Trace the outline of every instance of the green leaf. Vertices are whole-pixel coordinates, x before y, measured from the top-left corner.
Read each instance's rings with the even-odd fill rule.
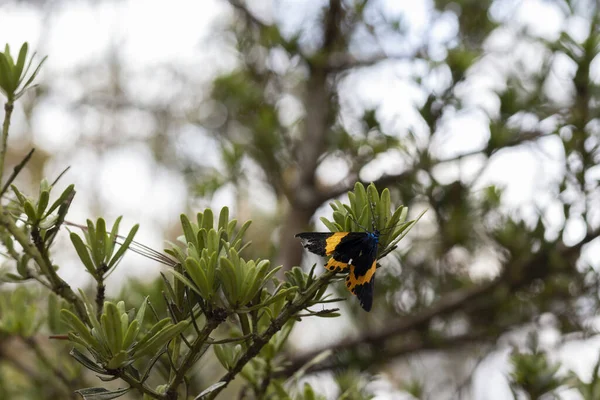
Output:
[[[24,205],[27,200],[27,198],[20,192],[16,186],[12,185],[11,184],[11,188],[17,197],[18,200],[22,207]],[[1,52],[0,54],[1,56]]]
[[[219,244],[220,242],[219,237],[217,233],[214,229],[210,229],[207,233],[207,240],[206,247],[210,250],[208,251],[217,252],[219,249]]]
[[[90,219],[86,220],[87,230],[85,233],[86,239],[91,251],[93,251],[92,247],[96,241],[96,232],[95,227]]]
[[[296,293],[297,289],[296,287],[289,287],[291,288],[282,289],[262,303],[252,307],[249,307],[248,310],[252,310],[266,307],[286,297],[292,293]]]
[[[139,224],[135,224],[132,228],[124,241],[120,246],[120,247],[110,261],[108,265],[111,268],[118,263],[121,258],[132,242],[139,228]]]
[[[183,304],[183,299],[175,294],[175,290],[176,290],[183,295],[183,287],[185,287],[180,280],[174,280],[174,284],[173,286],[164,273],[161,273],[160,276],[163,281],[166,292],[163,292],[164,297],[170,302],[177,304]],[[178,272],[182,272],[181,264],[177,264],[176,269],[178,269],[177,273]]]
[[[12,94],[10,90],[11,71],[8,65],[5,55],[0,51],[0,88],[2,88],[2,91],[9,99]]]
[[[197,396],[193,399],[196,400],[200,400],[202,399],[211,393],[219,389],[227,384],[226,382],[220,381],[212,385],[203,391]]]
[[[203,295],[196,285],[186,277],[182,274],[176,271],[172,270],[170,271],[172,275],[173,274],[174,277],[182,282],[188,287],[202,297]]]
[[[291,398],[288,393],[288,390],[284,387],[282,382],[276,380],[272,380],[274,381],[271,381],[272,387],[273,387],[276,394],[276,398],[280,400],[290,400]]]
[[[223,367],[229,371],[230,367],[229,355],[226,349],[228,349],[223,345],[219,344],[215,344],[213,347],[213,350],[217,358]]]
[[[225,230],[226,232],[229,219],[229,211],[228,207],[223,207],[221,210],[219,217],[218,225],[218,229],[221,230]]]
[[[87,315],[91,326],[92,326],[92,334],[98,341],[100,345],[93,347],[96,351],[104,356],[109,356],[109,350],[107,346],[107,339],[101,325],[97,318],[94,305],[87,297],[83,291],[80,288],[79,290],[80,295],[83,300]]]
[[[23,78],[22,74],[25,63],[28,50],[28,44],[26,41],[21,47],[18,57],[14,72],[14,79],[17,80],[17,86],[20,84]]]
[[[72,243],[80,259],[90,274],[96,279],[98,279],[97,272],[89,253],[88,248],[84,243],[82,239],[75,233],[71,231],[70,238]]]
[[[131,345],[132,345],[140,330],[139,325],[139,321],[136,319],[134,319],[128,328],[123,339],[123,342],[122,347],[124,350],[128,350]]]
[[[367,193],[363,184],[359,182],[357,182],[354,187],[354,193],[356,196],[356,210],[362,210],[369,200],[367,194]]]
[[[241,239],[244,235],[247,230],[251,224],[251,220],[249,220],[245,222],[240,229],[236,234],[231,240],[232,243],[236,241],[237,239]]]
[[[189,243],[196,244],[196,235],[192,226],[191,223],[186,215],[182,214],[181,213],[180,220],[185,238],[186,242],[186,244]]]
[[[59,206],[55,217],[48,218],[49,213],[47,212],[45,217],[44,224],[51,228],[47,232],[46,240],[48,248],[51,245],[58,232],[64,221],[69,209],[75,194],[75,190],[70,190],[67,195],[62,201]]]
[[[12,78],[13,74],[13,69],[11,64],[6,53],[0,53],[0,84],[3,89],[9,100],[14,100],[15,83]]]
[[[112,302],[106,301],[104,304],[104,312],[101,317],[101,321],[107,338],[107,341],[113,355],[115,355],[122,349],[123,337],[123,332],[121,324],[121,317],[116,305]]]
[[[74,344],[76,344],[83,348],[85,348],[89,350],[89,351],[93,351],[87,342],[84,341],[81,337],[77,335],[73,332],[68,332],[68,340]]]
[[[60,196],[50,207],[46,212],[44,216],[50,215],[53,211],[61,205],[71,194],[74,190],[74,186],[75,185],[71,184],[64,190]]]
[[[5,49],[4,53],[7,60],[11,66],[12,67],[14,67],[14,61],[10,53],[10,47],[8,43],[5,44]]]
[[[112,356],[106,365],[107,369],[111,370],[121,368],[126,365],[131,364],[133,360],[132,360],[130,356],[125,350],[122,350]]]
[[[231,306],[235,308],[239,305],[240,297],[242,294],[238,288],[241,277],[238,277],[237,269],[232,261],[224,257],[220,257],[220,267],[217,271],[225,296],[228,300]]]
[[[233,233],[234,230],[237,225],[237,221],[238,220],[234,219],[228,222],[226,230],[227,233],[230,238],[232,237]]]
[[[183,264],[183,263],[187,257],[183,250],[179,247],[173,243],[167,241],[167,244],[172,247],[169,249],[165,249],[165,252],[173,257]]]
[[[47,56],[45,56],[40,62],[37,67],[32,74],[25,84],[23,85],[23,89],[26,89],[33,81],[39,72],[42,66],[46,60],[47,58]],[[23,92],[24,91],[20,92],[23,93]]]
[[[207,231],[213,229],[214,223],[214,216],[212,211],[210,208],[206,208],[203,214],[202,223],[202,224],[199,223],[199,228],[203,228]]]
[[[121,332],[123,339],[129,327],[129,321],[130,313],[124,310],[124,301],[120,301],[117,306],[119,312],[121,325]],[[123,307],[119,307],[122,305]]]
[[[402,223],[404,222],[406,215],[405,211],[408,208],[401,206],[397,208],[388,222],[386,228],[390,228],[397,225],[397,224]],[[404,219],[403,217],[402,219],[403,215],[404,213]]]
[[[139,346],[143,345],[149,340],[153,337],[161,330],[166,326],[171,323],[171,322],[170,318],[164,318],[156,323],[142,338],[138,343],[137,346]]]
[[[387,247],[378,257],[379,260],[391,252],[395,248],[402,238],[404,238],[416,223],[420,220],[422,216],[426,213],[427,209],[424,209],[417,217],[417,218],[411,221],[407,222],[400,226],[400,227],[395,233],[394,231],[394,236],[397,236],[393,242],[387,246]]]
[[[377,225],[379,230],[386,228],[391,216],[391,198],[390,191],[386,188],[382,191],[380,201],[378,205],[379,221],[377,221]]]
[[[82,396],[83,400],[109,400],[117,398],[122,396],[131,390],[131,388],[127,388],[110,391],[104,388],[96,387],[91,388],[87,388],[74,391],[81,396]]]
[[[94,372],[106,375],[109,373],[101,367],[75,348],[73,348],[69,353],[74,359],[80,363],[86,368]]]
[[[112,266],[112,257],[114,249],[118,235],[118,230],[119,226],[122,216],[119,216],[114,223],[112,228],[108,239],[106,243],[106,249],[105,253],[107,258],[111,260],[108,264],[109,268]]]
[[[60,313],[63,320],[66,324],[86,342],[88,347],[93,348],[98,346],[98,340],[92,336],[89,329],[75,314],[68,310],[62,309]]]
[[[337,232],[342,231],[342,227],[338,224],[334,222],[329,221],[328,219],[324,217],[320,217],[321,222],[325,225],[330,232]]]
[[[96,232],[95,241],[90,242],[92,249],[92,254],[96,265],[99,266],[103,264],[105,259],[106,241],[107,239],[106,224],[103,218],[98,218],[96,225]]]
[[[193,282],[192,288],[196,288],[201,291],[199,294],[206,299],[210,299],[212,295],[211,285],[209,285],[208,278],[206,274],[206,264],[205,260],[199,260],[204,264],[202,265],[194,258],[189,257],[185,260],[184,267]],[[180,279],[185,285],[187,283]],[[173,270],[172,273],[176,273]]]
[[[23,282],[29,279],[31,279],[30,278],[17,275],[13,273],[7,273],[0,275],[0,282],[13,283]]]
[[[40,220],[43,218],[44,212],[49,202],[49,200],[50,192],[45,190],[40,193],[40,197],[38,201],[36,214],[38,219]]]
[[[150,354],[153,354],[168,343],[174,337],[180,333],[189,325],[189,321],[182,321],[177,324],[168,326],[164,328],[141,346],[135,346],[134,351],[135,357],[138,358],[143,357]]]
[[[28,219],[31,223],[36,223],[37,221],[37,217],[35,209],[32,203],[28,200],[26,200],[23,206],[25,214],[27,215]]]
[[[50,332],[55,333],[61,332],[64,328],[64,325],[62,323],[60,314],[61,310],[61,305],[58,298],[56,294],[51,293],[48,297],[47,312],[48,317],[47,321]]]
[[[304,386],[303,395],[303,399],[306,400],[316,400],[316,396],[312,387],[307,383],[305,383]]]
[[[28,278],[30,277],[30,273],[27,268],[28,263],[31,257],[25,254],[17,261],[17,272],[24,278]]]
[[[28,60],[27,65],[21,75],[20,81],[19,82],[19,86],[28,74],[31,66],[33,62],[34,58],[37,53],[35,51],[30,58],[29,56],[29,62]]]
[[[145,313],[148,301],[149,301],[149,296],[146,296],[143,301],[139,308],[135,318],[141,326],[143,324],[144,320]]]

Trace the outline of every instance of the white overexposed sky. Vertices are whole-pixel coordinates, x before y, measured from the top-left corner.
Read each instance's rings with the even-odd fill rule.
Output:
[[[187,74],[202,80],[235,63],[233,55],[219,53],[219,48],[209,44],[216,27],[226,22],[233,12],[222,0],[126,0],[122,1],[88,2],[66,1],[47,12],[26,3],[0,4],[0,42],[8,42],[16,52],[22,41],[49,57],[40,79],[52,78],[58,94],[38,108],[30,128],[37,148],[67,156],[52,159],[47,174],[53,176],[70,164],[72,168],[62,182],[75,183],[77,192],[69,219],[80,222],[89,217],[89,204],[100,203],[108,210],[107,221],[124,214],[123,226],[128,228],[139,221],[142,225],[136,240],[155,248],[162,248],[161,228],[179,217],[187,195],[185,183],[176,172],[152,167],[152,156],[147,147],[131,144],[102,154],[78,146],[78,139],[95,131],[100,119],[92,110],[82,110],[89,132],[84,131],[65,105],[84,96],[103,76],[94,76],[83,87],[70,76],[91,63],[108,64],[110,53],[116,50],[121,58],[132,90],[140,100],[175,95],[180,88],[174,87],[170,76],[150,81],[144,79],[147,71],[175,62]],[[494,113],[498,78],[503,73],[502,61],[506,54],[535,63],[537,54],[532,47],[513,48],[514,28],[526,26],[533,35],[552,40],[564,29],[577,38],[585,34],[589,23],[581,16],[568,20],[549,2],[541,0],[502,0],[493,7],[491,16],[501,21],[509,21],[506,28],[498,31],[486,46],[497,55],[491,55],[473,72],[472,87],[465,87],[463,101],[467,108],[443,123],[435,140],[435,156],[446,158],[484,147],[489,135],[487,113]],[[546,189],[561,171],[565,156],[556,137],[541,140],[541,152],[527,146],[499,153],[479,181],[480,189],[492,183],[505,188],[505,207],[527,214],[535,206],[547,208],[546,220],[557,227],[563,224],[558,202]],[[418,139],[426,134],[426,128],[411,106],[424,102],[426,94],[407,79],[417,67],[395,61],[352,73],[341,82],[340,92],[345,108],[358,114],[366,108],[377,108],[383,127],[392,130],[412,129]],[[398,55],[406,54],[424,41],[430,42],[433,53],[442,60],[445,54],[444,42],[451,40],[457,32],[456,20],[449,12],[431,27],[431,2],[379,0],[388,18],[401,17],[409,32],[407,40],[382,43],[386,52]],[[268,21],[285,21],[283,35],[291,35],[308,21],[314,21],[318,7],[303,0],[265,1],[252,5]],[[484,360],[474,377],[475,398],[483,400],[506,399],[507,351],[503,350]],[[293,340],[299,348],[334,340],[346,334],[348,327],[344,320],[308,319]],[[600,342],[595,339],[562,347],[557,356],[583,377],[590,373]],[[448,182],[458,177],[467,179],[478,171],[482,158],[470,157],[435,171],[436,179]],[[159,268],[149,269],[147,262],[135,255],[127,255],[126,269],[122,268],[110,278],[116,282],[127,276],[152,276]],[[217,163],[210,141],[197,147],[197,132],[182,135],[181,147],[189,154]],[[553,71],[551,88],[568,96],[568,88],[563,85],[574,72],[572,62],[559,59]],[[383,171],[392,173],[406,167],[391,155],[375,161],[371,171],[364,171],[364,179],[374,178]],[[72,258],[55,260],[67,266],[60,271],[69,282],[81,282],[87,276]],[[144,114],[127,116],[136,122],[128,134],[143,138],[154,128]],[[583,220],[567,221],[565,242],[576,243],[586,230]],[[346,168],[342,160],[327,160],[329,180],[341,179]],[[399,395],[386,393],[389,389],[383,379],[378,385],[377,399],[397,399]],[[590,245],[585,259],[598,269],[599,247]],[[212,205],[234,205],[227,192],[219,192]],[[444,85],[444,70],[427,81],[433,90]],[[281,104],[292,112],[298,108],[291,97]],[[18,132],[22,111],[16,110],[14,131]],[[273,209],[273,199],[260,200],[264,207]],[[591,76],[600,81],[600,69],[596,64]],[[96,180],[102,184],[102,193],[93,192]],[[476,268],[483,270],[490,266],[483,260]],[[374,14],[366,16],[376,23],[381,16]],[[341,171],[339,176],[332,175],[331,171]]]

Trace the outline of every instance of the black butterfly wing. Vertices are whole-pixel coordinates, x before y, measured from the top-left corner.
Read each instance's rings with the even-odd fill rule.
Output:
[[[304,247],[311,252],[318,255],[323,256],[329,255],[347,232],[330,233],[310,232],[306,232],[297,234],[294,236],[300,238]]]
[[[357,296],[363,309],[370,311],[372,305],[374,284],[373,279],[376,268],[377,240],[370,234],[366,232],[346,232],[324,233],[307,232],[295,235],[303,241],[303,246],[313,253],[322,256],[331,256],[324,268],[331,270],[343,270],[350,267],[350,271],[346,279],[346,286],[350,292]]]
[[[370,311],[372,305],[374,289],[374,275],[376,270],[377,242],[371,235],[366,234],[361,244],[355,247],[354,256],[350,262],[350,271],[346,278],[346,286],[350,292],[357,296],[363,309]]]
[[[300,233],[295,236],[302,240],[304,247],[313,253],[322,256],[331,256],[327,263],[325,264],[325,268],[329,270],[343,270],[347,268],[349,261],[357,257],[360,251],[359,247],[364,244],[363,243],[368,234],[363,232],[338,232],[330,233],[309,232],[305,233]]]
[[[367,312],[371,310],[373,301],[374,289],[374,278],[372,277],[369,281],[363,284],[357,285],[354,288],[354,293],[357,297],[362,308]]]

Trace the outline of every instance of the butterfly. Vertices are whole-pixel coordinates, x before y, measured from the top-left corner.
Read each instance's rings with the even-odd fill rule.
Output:
[[[298,233],[295,236],[301,239],[305,248],[316,255],[331,257],[325,265],[326,270],[335,271],[343,271],[348,270],[348,274],[345,279],[345,284],[348,290],[357,297],[362,308],[368,312],[372,308],[374,288],[374,275],[376,270],[378,245],[380,236],[380,232],[376,229],[371,232],[331,232],[327,233],[315,232]]]

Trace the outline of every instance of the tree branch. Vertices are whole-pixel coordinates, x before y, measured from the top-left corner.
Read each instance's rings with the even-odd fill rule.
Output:
[[[417,331],[423,328],[435,317],[449,314],[469,304],[473,304],[476,299],[486,295],[495,288],[507,283],[505,273],[495,279],[484,284],[470,288],[457,290],[446,295],[429,308],[421,311],[417,314],[404,317],[399,323],[374,332],[369,332],[357,337],[343,340],[334,345],[318,349],[292,358],[291,363],[285,373],[288,377],[308,362],[324,352],[329,351],[333,354],[339,354],[359,347],[363,348],[377,345],[381,348],[388,340],[412,331]],[[600,229],[589,231],[587,235],[576,245],[568,247],[560,240],[553,246],[564,258],[575,260],[583,246],[600,237]],[[433,349],[436,347],[427,347],[427,342],[417,343],[412,340],[395,350],[386,349],[387,359],[420,350]],[[315,372],[328,369],[327,365],[334,365],[327,359],[310,369]],[[524,271],[531,269],[538,263],[539,259],[533,259],[519,269]],[[513,287],[513,291],[522,287],[528,282],[520,280],[518,287]],[[430,343],[429,346],[444,346],[443,339],[437,343]],[[535,279],[535,277],[528,277],[529,282]],[[511,269],[505,267],[505,272]],[[452,347],[450,342],[447,347]],[[467,335],[463,339],[468,340]]]
[[[169,383],[166,393],[168,399],[177,398],[177,389],[181,383],[185,378],[186,373],[190,370],[197,360],[197,357],[203,346],[211,345],[207,341],[211,333],[223,322],[227,315],[218,315],[208,319],[200,334],[197,336],[182,363]]]
[[[360,346],[369,345],[383,342],[390,338],[395,337],[412,330],[418,329],[426,324],[434,317],[452,312],[464,305],[465,302],[472,301],[476,298],[487,293],[501,283],[501,279],[496,279],[482,285],[466,289],[460,289],[446,295],[431,307],[422,311],[417,314],[405,317],[402,321],[397,324],[389,326],[376,332],[369,332],[358,337],[343,340],[334,345],[321,348],[298,356],[293,358],[291,366],[287,369],[287,373],[292,373],[323,352],[328,350],[335,354]]]
[[[390,360],[417,352],[424,351],[434,351],[450,349],[466,345],[472,346],[475,343],[486,343],[500,336],[506,330],[502,330],[492,335],[486,330],[477,330],[462,334],[444,338],[436,337],[419,337],[418,334],[400,345],[396,346],[379,346],[373,343],[362,346],[360,350],[344,357],[344,352],[333,357],[330,357],[323,362],[311,366],[304,372],[310,374],[340,368],[347,368],[349,361],[355,365],[367,367],[385,363]],[[290,376],[300,368],[295,363],[292,366],[285,370],[278,373],[279,376]]]
[[[322,287],[328,285],[336,273],[333,271],[327,271],[319,276],[304,292],[293,301],[287,304],[279,315],[274,319],[266,330],[261,334],[256,336],[252,343],[236,363],[219,381],[222,385],[210,393],[208,399],[214,399],[241,371],[246,364],[257,355],[276,333],[280,331],[284,325],[300,311],[308,306],[315,295]]]
[[[414,54],[404,55],[389,55],[382,53],[372,56],[368,58],[358,59],[349,53],[334,53],[329,56],[325,69],[326,68],[329,73],[339,73],[351,69],[372,66],[381,62],[390,60],[394,61],[415,60],[416,58]]]
[[[73,305],[78,315],[82,320],[87,321],[88,319],[83,301],[79,298],[67,283],[58,276],[54,267],[46,255],[42,254],[30,240],[27,234],[20,228],[16,224],[9,212],[0,205],[0,225],[7,229],[8,231],[22,247],[24,252],[28,254],[33,259],[40,269],[43,275],[48,279],[53,291],[58,295],[66,300]]]
[[[455,162],[467,157],[483,154],[490,156],[501,150],[513,147],[542,138],[554,135],[554,133],[546,133],[535,131],[533,132],[524,132],[517,138],[507,142],[501,146],[493,149],[485,148],[464,153],[444,159],[434,160],[427,168],[450,162]],[[326,201],[337,197],[344,194],[352,189],[355,183],[359,180],[352,176],[338,183],[321,190],[318,201],[319,205]],[[392,184],[396,184],[416,173],[420,169],[425,167],[418,163],[411,168],[400,173],[391,175],[385,174],[372,182],[373,183],[379,188],[384,188]],[[372,183],[371,182],[359,181],[365,185]]]

